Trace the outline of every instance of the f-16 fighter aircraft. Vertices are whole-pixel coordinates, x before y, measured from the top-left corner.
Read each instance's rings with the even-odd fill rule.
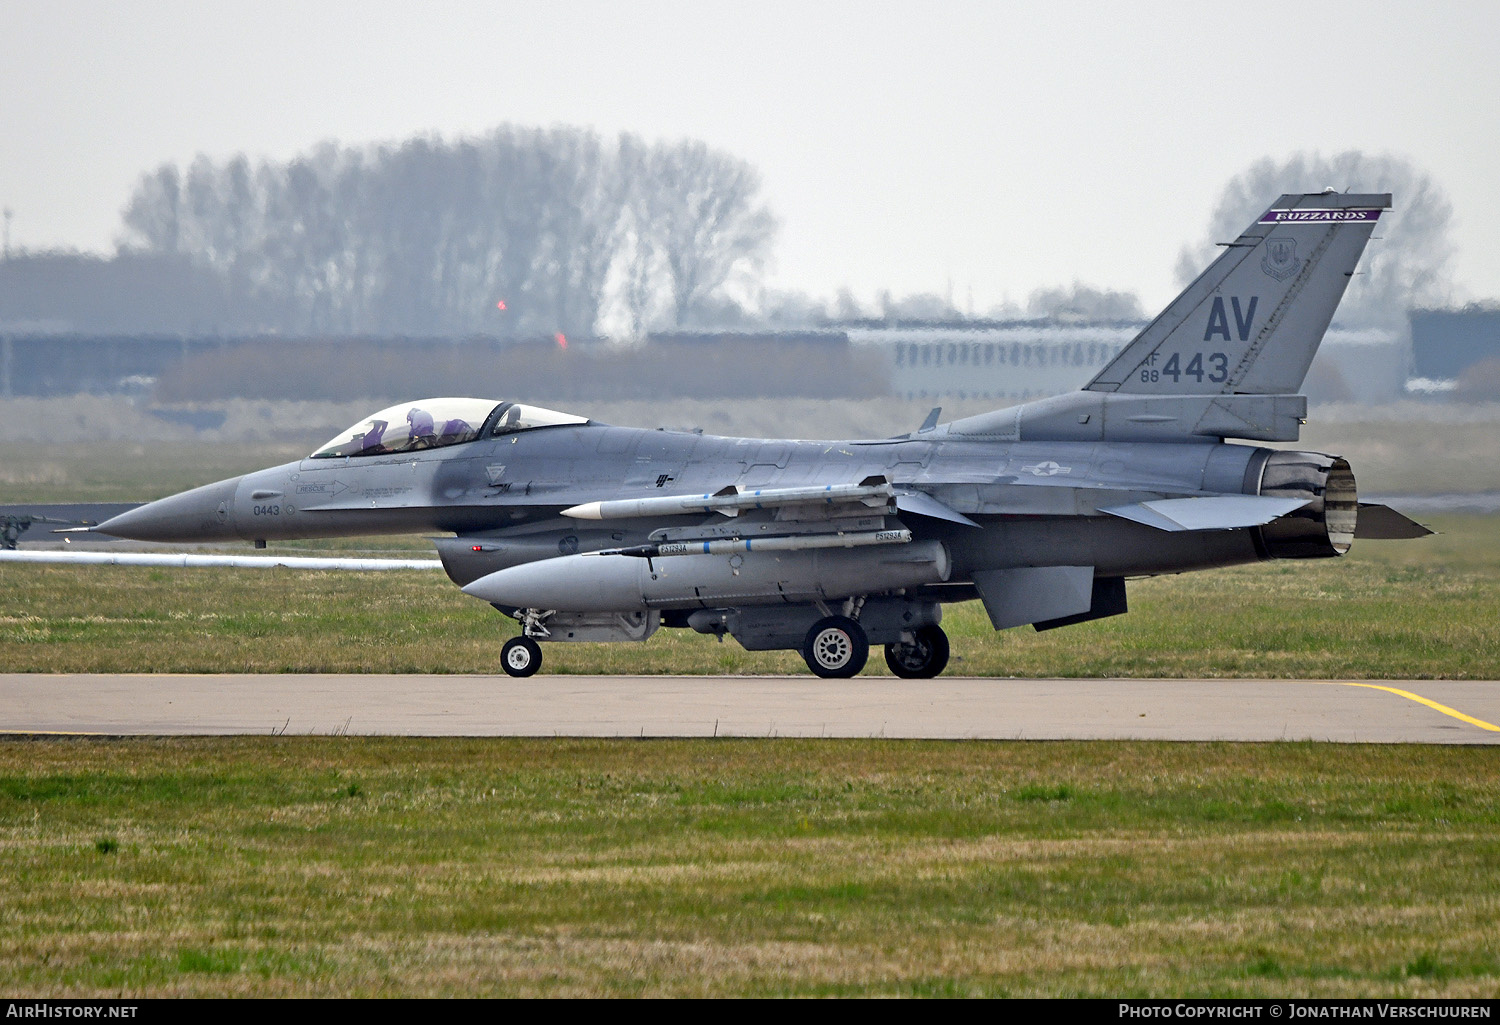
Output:
[[[831,442],[737,438],[618,427],[517,402],[460,398],[429,398],[376,412],[303,459],[152,502],[93,528],[113,536],[152,541],[264,540],[433,531],[445,571],[466,592],[519,621],[521,632],[502,647],[499,664],[512,676],[529,676],[542,664],[539,642],[645,641],[662,626],[733,637],[747,649],[797,649],[816,675],[849,678],[865,667],[870,644],[882,644],[889,668],[901,677],[933,677],[946,667],[950,644],[940,625],[943,604],[979,598],[996,630],[1028,624],[1044,630],[1126,612],[1127,579],[1272,559],[1342,556],[1356,537],[1417,537],[1427,531],[1384,506],[1360,506],[1350,465],[1338,456],[1225,443],[1297,441],[1307,402],[1297,391],[1389,196],[1327,193],[1280,197],[1081,391],[942,424],[935,413],[916,431],[891,438]]]

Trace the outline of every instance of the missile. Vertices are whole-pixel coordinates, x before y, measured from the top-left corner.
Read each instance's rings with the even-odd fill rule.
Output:
[[[750,552],[793,551],[832,548],[853,548],[887,544],[910,543],[912,535],[908,529],[865,532],[736,539],[721,539],[657,543],[592,553],[596,555],[622,555],[645,558],[702,554],[733,554]]]
[[[872,478],[858,484],[759,489],[744,491],[731,487],[715,494],[669,496],[589,502],[564,509],[561,514],[570,518],[596,520],[678,515],[716,511],[732,517],[742,511],[790,505],[825,504],[859,502],[872,507],[883,504],[895,495],[894,487],[883,478]]]

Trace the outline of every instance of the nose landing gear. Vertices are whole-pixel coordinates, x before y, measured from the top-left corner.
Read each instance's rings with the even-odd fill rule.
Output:
[[[532,676],[541,666],[542,656],[540,646],[529,637],[519,636],[507,640],[501,651],[501,666],[509,676],[521,678]]]

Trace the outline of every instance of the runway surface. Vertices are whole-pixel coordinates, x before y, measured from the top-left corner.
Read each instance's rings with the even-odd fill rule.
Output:
[[[706,736],[1044,739],[1291,740],[1386,743],[1500,744],[1500,681],[1077,680],[941,678],[924,682],[875,677],[836,681],[807,677],[538,676],[521,681],[504,676],[288,675],[84,675],[0,674],[0,733],[65,733],[117,735],[348,734],[443,736],[701,737]]]

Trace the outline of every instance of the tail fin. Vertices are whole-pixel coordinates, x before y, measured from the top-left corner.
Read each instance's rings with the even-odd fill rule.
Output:
[[[1390,194],[1329,194],[1283,195],[1087,385],[1084,390],[1155,395],[1256,394],[1296,394],[1382,210],[1390,209]]]

